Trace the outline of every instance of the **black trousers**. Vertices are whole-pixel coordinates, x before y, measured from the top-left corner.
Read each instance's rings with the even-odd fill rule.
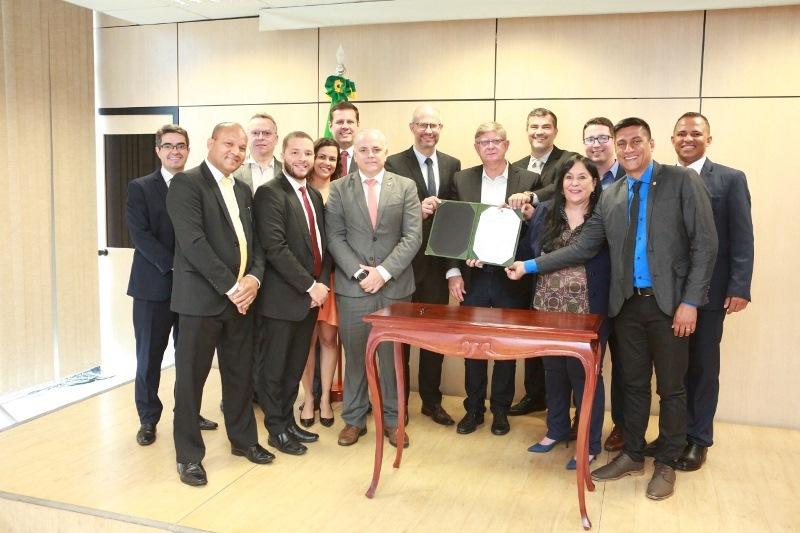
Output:
[[[534,402],[544,404],[546,400],[545,370],[543,366],[542,358],[538,357],[536,358],[528,358],[524,360],[524,386],[526,393]]]
[[[611,416],[613,424],[620,428],[624,428],[624,385],[621,368],[621,362],[619,362],[617,342],[613,324],[613,319],[607,318],[611,321],[611,326],[612,330],[609,336],[608,344],[611,360],[611,383],[610,387],[611,391],[610,397],[611,403]]]
[[[133,299],[133,321],[136,344],[136,354],[137,360],[135,382],[135,403],[141,424],[158,424],[164,407],[158,396],[161,373],[161,368],[164,352],[168,344],[171,329],[177,342],[178,330],[178,315],[170,310],[170,301],[151,301],[140,299]]]
[[[529,284],[509,280],[501,267],[487,266],[472,271],[471,284],[462,304],[468,306],[528,309],[530,304],[531,293]],[[467,396],[464,401],[464,407],[467,412],[478,413],[485,413],[485,400],[487,395],[488,375],[488,360],[465,359],[465,387]],[[514,395],[514,380],[516,360],[494,361],[490,405],[492,413],[506,413],[510,408]]]
[[[180,314],[179,321],[181,334],[178,338],[176,353],[176,375],[174,421],[174,437],[177,462],[200,462],[205,454],[205,447],[197,422],[202,401],[203,388],[210,369],[215,348],[217,352],[221,378],[224,420],[228,438],[235,447],[245,449],[257,444],[257,428],[252,406],[253,376],[253,312],[241,316],[232,303],[227,302],[225,310],[217,316],[196,316]]]
[[[720,345],[723,333],[723,324],[726,314],[726,310],[707,310],[699,309],[698,314],[697,326],[689,342],[689,360],[685,383],[687,392],[687,442],[708,447],[713,444],[713,422],[717,407],[719,390],[720,356]]]
[[[259,337],[256,359],[256,386],[260,403],[265,412],[265,425],[270,435],[277,435],[285,432],[288,426],[294,422],[293,407],[298,395],[299,385],[308,356],[311,338],[317,319],[319,308],[313,308],[302,321],[290,321],[261,316],[260,321],[262,333]]]
[[[660,398],[659,445],[655,457],[659,462],[667,463],[678,458],[686,444],[686,396],[684,381],[688,363],[689,337],[675,337],[671,327],[673,318],[660,311],[653,295],[649,297],[634,295],[624,303],[620,313],[613,319],[619,352],[617,359],[620,363],[625,390],[624,417],[625,452],[635,461],[642,461],[645,438],[650,413],[652,372],[655,367],[657,390]]]
[[[442,395],[440,390],[443,359],[441,354],[421,348],[419,353],[418,386],[419,392],[423,405],[436,405],[441,403]],[[415,292],[412,296],[412,302],[443,304],[449,304],[449,293],[447,281],[442,273],[439,277],[437,272],[429,272],[417,286]],[[410,346],[403,344],[403,352],[406,378],[405,383],[405,396],[407,405],[410,392],[410,370],[409,366]]]

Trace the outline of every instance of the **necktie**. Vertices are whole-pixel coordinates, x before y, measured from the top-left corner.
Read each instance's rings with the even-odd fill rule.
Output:
[[[610,169],[603,176],[601,180],[601,187],[604,189],[613,183],[614,179],[614,176]]]
[[[529,170],[536,173],[541,174],[541,171],[543,166],[540,160],[536,159],[532,157],[529,166]]]
[[[301,192],[305,209],[308,219],[309,230],[311,243],[314,268],[313,274],[315,278],[320,276],[322,265],[322,260],[319,246],[317,236],[315,216],[308,197],[305,186],[299,187],[299,191]]]
[[[624,296],[626,300],[633,295],[633,289],[634,285],[633,281],[634,250],[638,226],[639,210],[639,190],[641,186],[641,181],[637,180],[632,187],[633,195],[628,214],[629,222],[628,230],[624,246],[624,278],[625,282],[624,289]]]
[[[346,150],[341,152],[340,156],[341,176],[344,176],[348,174],[349,165],[348,164],[349,153]]]
[[[431,158],[426,158],[424,162],[427,167],[427,187],[429,196],[437,196],[437,189],[433,169],[433,163]]]
[[[234,190],[234,180],[229,176],[224,176],[220,183],[220,187],[225,204],[236,234],[240,255],[240,264],[237,279],[241,278],[244,275],[247,263],[247,242],[242,223],[239,215],[239,209]]]
[[[376,178],[369,178],[365,180],[367,187],[368,210],[373,229],[376,229],[378,200],[376,188],[377,182]]]

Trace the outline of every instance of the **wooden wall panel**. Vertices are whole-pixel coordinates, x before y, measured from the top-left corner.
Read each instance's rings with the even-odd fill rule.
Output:
[[[614,100],[531,100],[497,101],[497,120],[507,128],[511,145],[509,149],[510,160],[514,161],[531,154],[526,132],[526,122],[528,113],[534,108],[543,107],[552,110],[558,118],[558,133],[555,144],[561,148],[577,152],[583,154],[582,133],[583,126],[588,119],[598,116],[607,116],[613,123],[630,116],[638,116],[647,121],[650,126],[655,142],[654,158],[663,163],[674,163],[676,158],[669,140],[674,124],[678,117],[685,111],[699,111],[699,98],[643,100],[632,99]]]
[[[703,67],[703,96],[800,96],[800,5],[782,7],[713,11],[708,12],[706,27],[706,40]]]
[[[55,251],[56,303],[58,327],[58,349],[60,377],[67,376],[97,365],[100,361],[100,336],[99,329],[96,194],[95,180],[88,178],[96,174],[94,162],[95,149],[93,44],[91,11],[65,2],[49,0],[51,116],[52,131],[54,226]]]
[[[97,62],[99,71],[98,84],[97,107],[118,107],[173,106],[178,104],[177,31],[177,24],[161,24],[159,25],[104,28],[95,29],[98,54]]]
[[[221,122],[230,121],[239,122],[246,128],[248,120],[255,112],[265,112],[273,116],[276,120],[280,137],[276,146],[275,155],[280,159],[282,136],[292,131],[298,130],[306,132],[313,137],[317,128],[317,104],[289,104],[285,105],[188,107],[180,109],[181,124],[187,131],[191,138],[191,150],[187,163],[186,168],[197,166],[207,155],[206,143],[210,136],[215,125]]]
[[[677,12],[573,17],[549,17],[499,20],[497,40],[497,98],[593,98],[668,97],[693,97],[699,95],[703,12]]]
[[[369,100],[472,99],[493,98],[494,76],[495,20],[477,20],[473,21],[425,22],[327,28],[320,29],[319,58],[319,78],[322,83],[336,69],[336,52],[339,45],[343,45],[346,56],[347,77],[355,81],[360,99]],[[327,100],[321,86],[318,90],[322,101]]]
[[[747,175],[752,198],[756,253],[751,305],[745,311],[726,318],[723,342],[719,419],[738,422],[798,427],[797,408],[800,404],[800,390],[793,381],[800,373],[800,362],[795,349],[800,343],[800,332],[796,318],[800,312],[797,284],[797,265],[800,261],[800,242],[794,221],[800,189],[800,182],[796,177],[794,153],[787,145],[800,121],[800,101],[793,99],[704,99],[704,112],[711,123],[713,142],[708,154],[712,160],[743,170]],[[758,148],[743,150],[740,135],[743,116],[747,119],[747,130],[758,132]]]
[[[53,327],[51,263],[52,259],[50,154],[48,136],[50,129],[47,27],[47,2],[39,1],[0,0],[0,29],[2,36],[0,99],[0,187],[3,191],[0,213],[0,257],[0,289],[5,307],[0,325],[0,394],[53,380]]]
[[[467,101],[451,102],[444,101],[431,103],[440,110],[444,126],[438,146],[442,151],[461,159],[463,168],[478,164],[479,160],[473,146],[474,133],[481,122],[492,120],[494,105],[492,101]],[[423,102],[391,102],[375,103],[354,101],[359,109],[361,128],[379,128],[387,137],[390,155],[406,149],[413,143],[413,137],[408,128],[414,109]],[[320,136],[323,132],[324,124],[328,117],[329,105],[320,106]]]
[[[319,86],[316,73],[317,57],[317,30],[305,30],[278,32],[259,32],[257,18],[182,23],[178,27],[179,76],[180,82],[180,105],[243,104],[255,104],[263,102],[290,103],[315,101]]]

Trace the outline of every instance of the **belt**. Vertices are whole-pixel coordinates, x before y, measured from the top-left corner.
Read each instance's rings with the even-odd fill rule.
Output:
[[[654,292],[652,288],[653,287],[643,287],[645,288],[634,287],[633,291],[635,295],[637,295],[647,297],[654,296]]]

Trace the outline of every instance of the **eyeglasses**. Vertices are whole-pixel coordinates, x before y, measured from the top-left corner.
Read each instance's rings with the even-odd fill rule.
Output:
[[[170,152],[174,149],[180,151],[184,151],[188,149],[188,145],[185,143],[179,143],[175,144],[167,143],[163,143],[160,145],[160,149]]]
[[[491,146],[499,146],[507,141],[504,139],[499,139],[495,138],[495,139],[476,140],[475,143],[483,148]]]
[[[602,145],[606,144],[610,141],[611,137],[608,135],[600,135],[598,136],[593,136],[587,137],[583,139],[584,144],[588,146],[592,145],[596,142]]]
[[[441,128],[441,124],[435,123],[430,123],[416,122],[413,124],[423,131],[429,129],[432,131],[436,131]]]
[[[274,135],[275,133],[274,131],[268,130],[251,130],[250,135],[254,138],[262,137],[268,138]]]
[[[639,137],[633,139],[629,142],[625,140],[620,140],[616,142],[616,145],[619,150],[625,150],[629,146],[634,149],[639,149],[646,140]]]

